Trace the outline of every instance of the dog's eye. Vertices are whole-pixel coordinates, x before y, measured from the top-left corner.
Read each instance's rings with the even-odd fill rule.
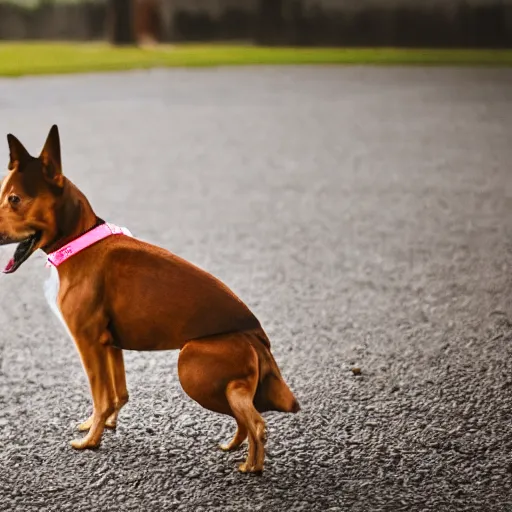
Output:
[[[18,205],[21,201],[21,200],[19,196],[12,194],[14,195],[10,195],[8,198],[9,203],[14,206]]]

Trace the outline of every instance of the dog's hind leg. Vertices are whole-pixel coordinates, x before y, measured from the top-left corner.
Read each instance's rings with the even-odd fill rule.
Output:
[[[105,346],[105,351],[107,359],[107,368],[109,375],[109,384],[115,397],[115,410],[105,422],[105,427],[112,429],[116,429],[118,416],[122,407],[127,403],[129,398],[127,389],[123,355],[122,350],[112,346]],[[78,431],[86,431],[91,428],[93,421],[93,414],[87,420],[78,426]]]
[[[265,446],[266,434],[265,423],[262,417],[256,410],[253,404],[253,394],[245,381],[232,381],[228,386],[226,392],[227,399],[231,407],[233,413],[237,421],[245,425],[249,433],[249,445],[247,461],[238,467],[241,472],[250,472],[259,473],[263,471],[263,466],[265,455]]]
[[[229,443],[225,444],[221,444],[220,447],[223,451],[231,451],[235,450],[240,447],[243,442],[244,442],[248,435],[248,431],[244,424],[237,420],[237,430],[233,439]]]
[[[239,466],[240,471],[248,473],[260,473],[263,469],[265,453],[265,422],[254,406],[253,402],[259,379],[259,369],[258,354],[246,338],[245,333],[233,333],[215,337],[187,342],[180,352],[178,363],[179,378],[184,391],[194,400],[207,409],[232,416],[236,419],[238,426],[237,434],[227,448],[236,448],[248,435],[249,445],[247,461]]]

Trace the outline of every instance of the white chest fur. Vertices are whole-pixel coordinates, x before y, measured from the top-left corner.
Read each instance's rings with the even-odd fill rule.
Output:
[[[59,277],[57,269],[53,265],[50,268],[50,274],[49,278],[45,281],[44,286],[44,290],[46,299],[52,310],[57,317],[60,321],[70,336],[71,335],[57,303],[57,299],[60,285]]]

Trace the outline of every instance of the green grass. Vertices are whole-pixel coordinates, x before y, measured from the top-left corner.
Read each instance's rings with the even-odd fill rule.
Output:
[[[100,43],[75,44],[71,43],[0,43],[0,76],[11,76],[139,69],[159,67],[196,67],[205,66],[314,64],[335,65],[435,65],[492,66],[512,66],[512,50],[457,50],[385,49],[287,48],[274,48],[234,45],[207,45],[185,44],[173,46],[161,46],[151,49],[129,48],[116,48]]]

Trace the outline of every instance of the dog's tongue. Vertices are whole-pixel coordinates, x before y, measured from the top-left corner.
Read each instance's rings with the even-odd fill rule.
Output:
[[[14,266],[14,258],[11,258],[7,265],[6,266],[3,271],[4,273],[8,273]]]

